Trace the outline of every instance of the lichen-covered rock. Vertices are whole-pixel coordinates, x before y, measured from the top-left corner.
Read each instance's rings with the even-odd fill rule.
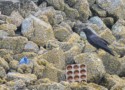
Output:
[[[98,29],[104,30],[106,27],[102,20],[97,16],[95,16],[91,18],[90,17],[89,21],[94,24],[95,24],[100,28]]]
[[[9,64],[10,70],[17,70],[19,63],[18,61],[14,60],[10,61]]]
[[[58,69],[53,66],[54,65],[48,64],[44,67],[46,68],[44,69],[42,78],[48,78],[53,81],[58,82],[63,81],[61,80],[65,80],[65,72],[61,70],[58,68]]]
[[[39,48],[37,45],[38,44],[33,43],[35,42],[29,41],[28,41],[24,47],[24,51],[29,52],[38,52]]]
[[[58,39],[60,41],[64,41],[71,33],[68,29],[62,26],[58,25],[59,26],[55,26],[54,29],[54,34],[57,40]]]
[[[74,6],[77,1],[78,0],[65,0],[65,1],[70,7]]]
[[[123,38],[125,38],[125,30],[124,32],[125,28],[125,21],[123,19],[119,19],[112,27],[112,31],[114,36],[118,39]]]
[[[0,26],[0,30],[4,30],[5,31],[10,35],[15,35],[15,32],[13,32],[17,29],[16,25],[12,24],[1,24]]]
[[[103,80],[101,84],[111,90],[123,90],[125,89],[121,89],[123,88],[124,85],[125,87],[125,80],[116,75],[112,75],[106,74],[103,79]],[[119,87],[119,88],[118,89],[118,87]],[[121,87],[121,88],[120,88],[120,87]]]
[[[27,39],[27,38],[20,36],[16,36],[18,37],[7,37],[3,38],[0,42],[0,48],[6,49],[13,50],[13,52],[17,53],[23,51],[24,46],[28,40]]]
[[[79,12],[77,11],[78,10],[70,7],[66,4],[65,5],[64,12],[66,13],[67,17],[72,18],[70,19],[75,19],[79,17]]]
[[[4,68],[2,67],[0,67],[0,78],[2,78],[6,77],[6,72]]]
[[[31,59],[29,64],[19,64],[17,70],[17,72],[22,73],[32,73],[33,69],[33,62],[32,64]]]
[[[87,65],[87,76],[88,74],[87,79],[89,81],[99,82],[106,72],[105,73],[105,68],[102,61],[97,55],[98,54],[92,53],[82,53],[84,54],[80,54],[74,57],[75,62],[79,64],[83,64],[82,63],[86,65]]]
[[[60,11],[56,11],[53,19],[53,22],[55,25],[60,23],[64,20],[66,15],[65,14],[64,12]]]
[[[109,30],[108,28],[104,30],[100,35],[100,36],[111,44],[115,41],[116,41],[116,40],[111,31],[110,32],[110,28]]]
[[[14,89],[17,90],[26,90],[26,85],[24,81],[22,80],[18,80],[15,82]]]
[[[111,28],[114,23],[114,19],[111,17],[105,17],[107,18],[102,18],[103,23],[104,22],[107,27]]]
[[[21,29],[22,34],[28,38],[32,41],[39,45],[40,45],[44,46],[48,40],[53,40],[54,38],[55,40],[54,35],[52,28],[50,24],[43,21],[33,16],[30,16],[24,20],[22,24],[22,31]]]
[[[9,65],[8,64],[4,59],[0,57],[0,66],[4,68],[6,71],[9,70]]]
[[[8,34],[5,30],[0,30],[0,38],[3,38],[9,36],[9,32]]]
[[[102,17],[106,17],[106,13],[107,14],[105,10],[101,9],[97,4],[93,4],[92,7],[91,7],[94,15]],[[94,0],[90,0],[92,1]]]
[[[36,11],[35,16],[41,19],[45,21],[49,21],[50,24],[54,24],[54,18],[56,14],[56,10],[52,7],[45,7],[43,8],[37,12]],[[47,16],[47,18],[44,17]],[[43,18],[41,18],[41,17],[42,17]]]
[[[59,83],[58,83],[52,82],[54,83],[43,83],[38,86],[37,90],[72,90],[70,88]]]
[[[23,20],[23,18],[18,11],[13,11],[10,16],[10,17],[7,18],[7,21],[12,24],[16,25],[18,28],[20,26]]]
[[[20,13],[24,18],[28,16],[33,13],[36,13],[34,12],[39,10],[39,9],[37,5],[31,0],[20,0],[20,7],[19,11]]]
[[[124,70],[125,66],[124,68],[125,63],[124,60],[124,56],[123,58],[119,58],[117,54],[114,55],[116,56],[111,56],[111,55],[102,50],[99,50],[98,54],[99,56],[102,60],[105,67],[106,72],[110,74],[124,75],[125,71],[124,73]],[[112,50],[114,50],[113,48]]]
[[[3,84],[4,85],[0,85],[0,90],[10,90],[8,86],[7,88],[7,86]]]
[[[89,84],[85,83],[71,83],[70,86],[72,90],[108,90],[108,89],[100,85],[99,85],[92,83],[87,83]]]
[[[91,10],[90,12],[88,1],[86,0],[77,0],[76,4],[73,6],[76,10],[77,9],[80,15],[80,19],[82,22],[86,22],[90,15],[91,15]]]
[[[25,56],[31,59],[35,57],[36,55],[37,57],[37,54],[33,52],[21,52],[23,53],[15,54],[13,57],[14,59],[20,61],[21,58]]]
[[[1,2],[0,6],[0,10],[2,14],[6,15],[10,15],[13,10],[18,10],[20,7],[20,1],[18,0],[0,0],[0,4]]]
[[[107,11],[110,16],[115,16],[113,17],[125,19],[124,14],[125,16],[124,12],[125,14],[125,1],[123,0],[96,0],[97,4],[103,9]]]
[[[34,58],[33,61],[34,69],[33,67],[33,72],[37,77],[38,79],[43,77],[43,72],[45,68],[46,64],[48,64],[48,62],[46,60],[38,58]]]
[[[9,72],[7,75],[7,79],[12,80],[16,80],[20,79],[27,83],[32,83],[32,82],[37,80],[37,79],[36,75],[32,74],[22,74],[15,72]]]
[[[65,56],[63,50],[59,48],[55,48],[51,50],[50,50],[47,52],[39,56],[38,58],[43,58],[49,62],[54,64],[55,67],[59,69],[63,69],[65,66]]]
[[[48,4],[53,6],[54,8],[60,10],[64,10],[64,4],[65,6],[64,0],[47,0]]]
[[[87,0],[89,4],[90,7],[97,1],[95,0]]]

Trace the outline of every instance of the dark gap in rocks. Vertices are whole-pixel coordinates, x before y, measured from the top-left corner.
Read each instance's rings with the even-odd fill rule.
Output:
[[[42,2],[46,2],[46,0],[38,0],[37,5],[39,6]]]
[[[21,31],[21,27],[23,25],[21,25],[19,26],[18,26],[16,31],[14,32],[18,35],[22,35]]]

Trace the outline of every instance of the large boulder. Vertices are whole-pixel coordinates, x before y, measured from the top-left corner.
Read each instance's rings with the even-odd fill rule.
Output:
[[[102,61],[97,55],[96,53],[82,53],[84,54],[80,54],[74,57],[75,62],[79,64],[83,64],[82,63],[86,65],[87,67],[87,76],[88,74],[87,79],[89,81],[99,82],[104,75],[106,73],[105,68]]]
[[[20,7],[20,0],[0,0],[0,10],[2,14],[6,15],[10,15],[13,10],[18,10]]]
[[[12,50],[16,53],[24,51],[23,50],[24,46],[27,42],[28,41],[27,38],[20,36],[16,36],[18,37],[9,37],[3,38],[0,42],[0,48]]]
[[[37,80],[37,79],[36,75],[32,74],[23,74],[15,72],[9,72],[7,75],[7,79],[10,80],[16,80],[20,79],[27,83],[32,83]]]
[[[65,56],[63,50],[59,48],[55,48],[51,50],[48,51],[48,52],[41,54],[43,55],[38,56],[38,58],[43,58],[49,62],[54,64],[55,67],[59,69],[63,69],[65,66]]]
[[[107,90],[124,90],[125,86],[125,79],[123,78],[118,77],[120,76],[114,75],[106,74],[103,79],[101,84],[106,87],[109,89]]]
[[[87,0],[77,0],[77,1],[73,7],[78,10],[78,11],[80,15],[80,19],[82,22],[86,22],[88,19],[90,15],[91,17],[91,12],[89,8],[89,4]]]
[[[66,13],[67,17],[68,17],[72,19],[76,19],[80,16],[78,10],[70,7],[66,4],[65,5],[64,12]]]
[[[71,83],[70,86],[72,90],[108,90],[108,89],[100,85],[98,85],[94,83],[80,83],[82,84],[76,83]]]
[[[114,17],[119,18],[125,19],[124,15],[125,17],[125,1],[123,0],[96,0],[97,4],[103,9],[107,11],[109,15]]]
[[[123,38],[125,38],[125,20],[121,19],[119,19],[112,27],[112,31],[114,36],[118,39]]]
[[[51,5],[56,9],[60,10],[64,10],[64,4],[65,6],[64,1],[65,0],[47,0],[47,2],[50,6]]]
[[[21,33],[22,31],[23,36],[25,36],[32,41],[39,45],[44,46],[48,40],[53,40],[54,38],[55,40],[54,35],[52,28],[50,24],[45,22],[44,21],[37,18],[31,15],[32,16],[30,16],[23,21],[22,26]]]

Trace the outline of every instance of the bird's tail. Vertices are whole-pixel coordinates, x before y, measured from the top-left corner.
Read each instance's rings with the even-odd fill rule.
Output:
[[[107,52],[113,56],[115,56],[113,52],[109,47],[108,49],[106,49]]]

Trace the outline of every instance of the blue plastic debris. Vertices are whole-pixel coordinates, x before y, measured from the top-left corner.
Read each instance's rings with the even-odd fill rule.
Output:
[[[23,57],[20,61],[19,64],[29,64],[30,62],[27,57]]]

